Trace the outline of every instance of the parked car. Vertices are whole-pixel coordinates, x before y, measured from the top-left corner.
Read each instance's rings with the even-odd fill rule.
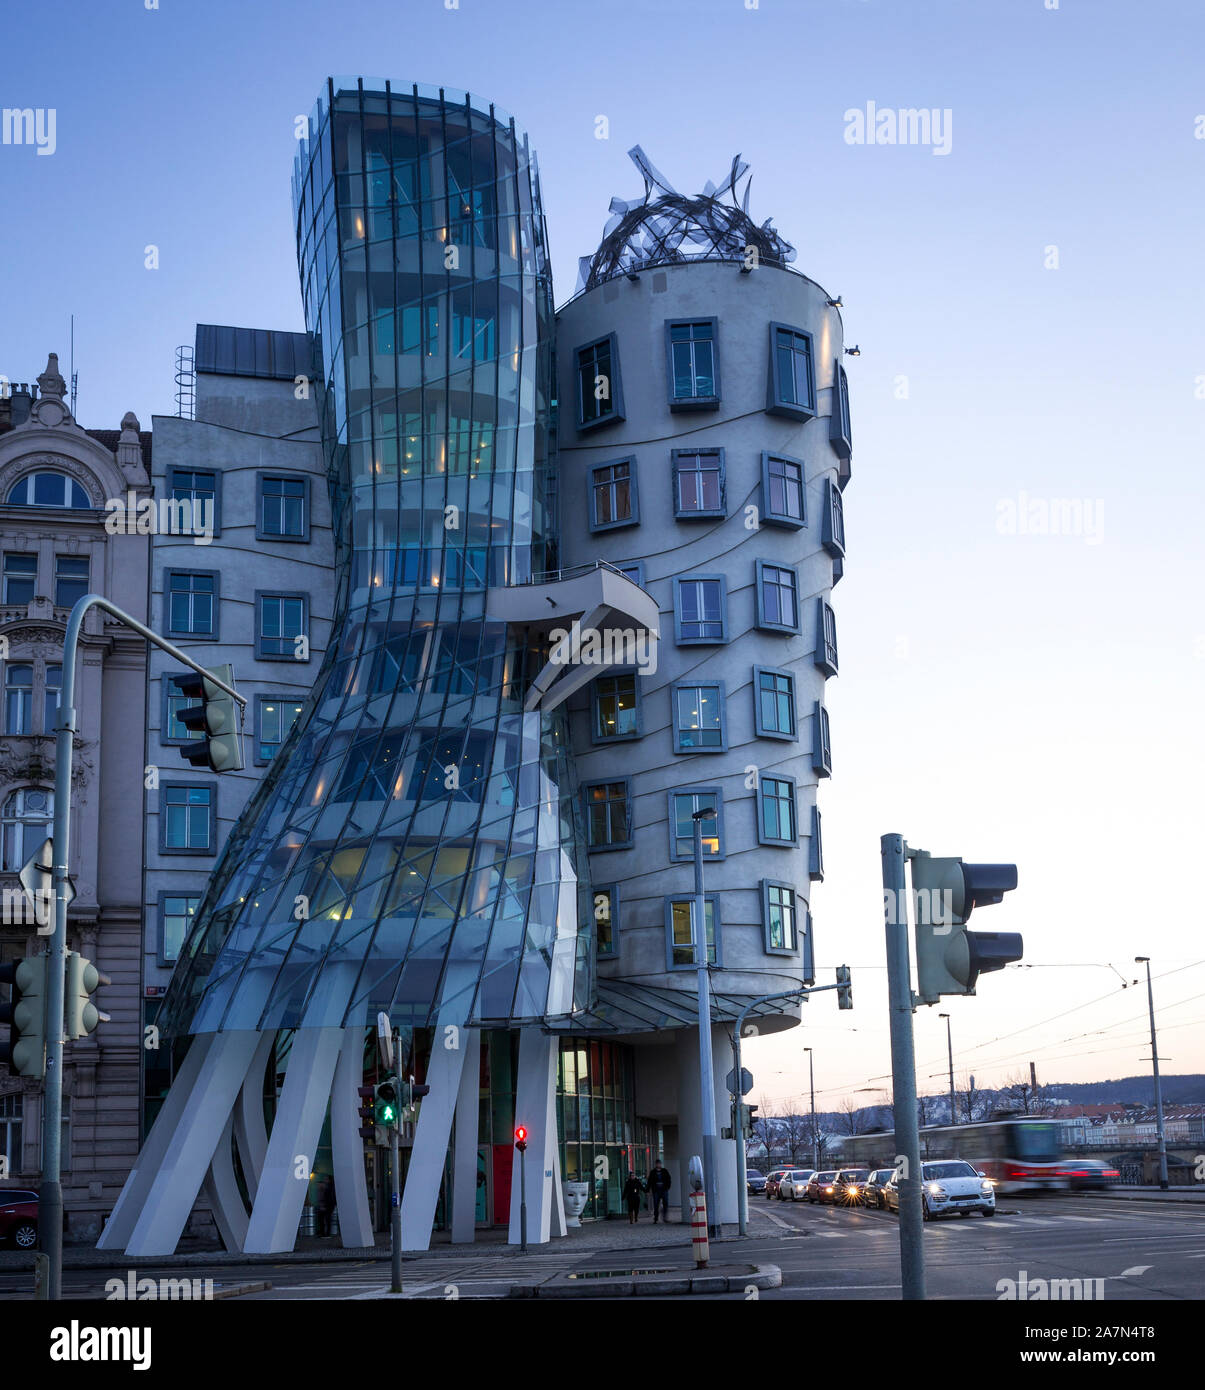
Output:
[[[773,1170],[767,1174],[763,1193],[768,1200],[777,1197],[779,1184],[783,1176],[791,1170],[783,1168]]]
[[[33,1190],[3,1189],[0,1193],[0,1241],[11,1241],[17,1248],[25,1250],[33,1249],[37,1245],[39,1206],[39,1194]]]
[[[923,1219],[928,1220],[938,1216],[954,1214],[969,1215],[978,1209],[986,1218],[996,1215],[994,1185],[969,1163],[962,1160],[944,1160],[922,1163],[922,1197]],[[899,1211],[899,1173],[895,1171],[884,1190],[884,1206],[889,1210]]]
[[[834,1182],[836,1188],[835,1199],[838,1204],[850,1206],[863,1204],[865,1188],[870,1175],[867,1169],[846,1169],[837,1171]]]
[[[804,1169],[795,1169],[787,1172],[779,1182],[778,1196],[780,1200],[787,1200],[796,1201],[803,1200],[807,1185],[813,1175],[814,1170]]]
[[[1070,1161],[1061,1170],[1062,1175],[1068,1177],[1072,1189],[1094,1189],[1106,1188],[1120,1181],[1121,1174],[1118,1169],[1105,1161],[1092,1159],[1075,1159]]]
[[[864,1189],[864,1204],[868,1207],[883,1209],[883,1192],[895,1169],[891,1168],[882,1168],[871,1171]]]
[[[746,1176],[747,1191],[749,1195],[757,1195],[763,1193],[766,1185],[766,1176],[756,1169],[746,1169]]]
[[[836,1170],[816,1172],[807,1185],[806,1198],[809,1203],[831,1203],[836,1200],[835,1195],[836,1189],[834,1183],[836,1176]]]

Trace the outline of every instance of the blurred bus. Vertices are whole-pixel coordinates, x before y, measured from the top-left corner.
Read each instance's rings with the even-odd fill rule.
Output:
[[[1063,1190],[1071,1186],[1057,1123],[1049,1119],[1012,1116],[964,1124],[922,1127],[920,1131],[921,1160],[963,1158],[995,1182],[997,1192],[1010,1193],[1048,1189]],[[841,1137],[840,1144],[845,1164],[871,1168],[895,1166],[897,1152],[893,1131]]]

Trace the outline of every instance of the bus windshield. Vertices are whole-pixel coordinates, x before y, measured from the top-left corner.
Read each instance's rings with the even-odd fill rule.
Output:
[[[1057,1140],[1057,1126],[1049,1123],[1031,1123],[1012,1125],[1014,1139],[1015,1157],[1034,1161],[1055,1160],[1059,1157],[1059,1146]]]

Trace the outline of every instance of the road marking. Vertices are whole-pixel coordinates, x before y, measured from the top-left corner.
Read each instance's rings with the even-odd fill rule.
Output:
[[[1105,1217],[1092,1217],[1068,1215],[1061,1219],[1075,1222],[1095,1224],[1105,1222],[1109,1219]]]

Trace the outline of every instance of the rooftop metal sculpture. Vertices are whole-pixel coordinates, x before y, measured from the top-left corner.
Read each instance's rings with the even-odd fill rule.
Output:
[[[777,233],[770,218],[758,227],[748,213],[751,176],[746,181],[742,195],[736,185],[749,171],[749,165],[735,155],[726,180],[718,187],[709,180],[700,195],[690,196],[679,194],[651,163],[639,145],[627,152],[642,174],[645,185],[643,197],[630,202],[614,197],[601,243],[593,255],[579,258],[578,292],[586,291],[620,274],[630,274],[649,267],[697,259],[744,260],[750,247],[755,248],[759,261],[782,266],[796,259],[796,250]]]

